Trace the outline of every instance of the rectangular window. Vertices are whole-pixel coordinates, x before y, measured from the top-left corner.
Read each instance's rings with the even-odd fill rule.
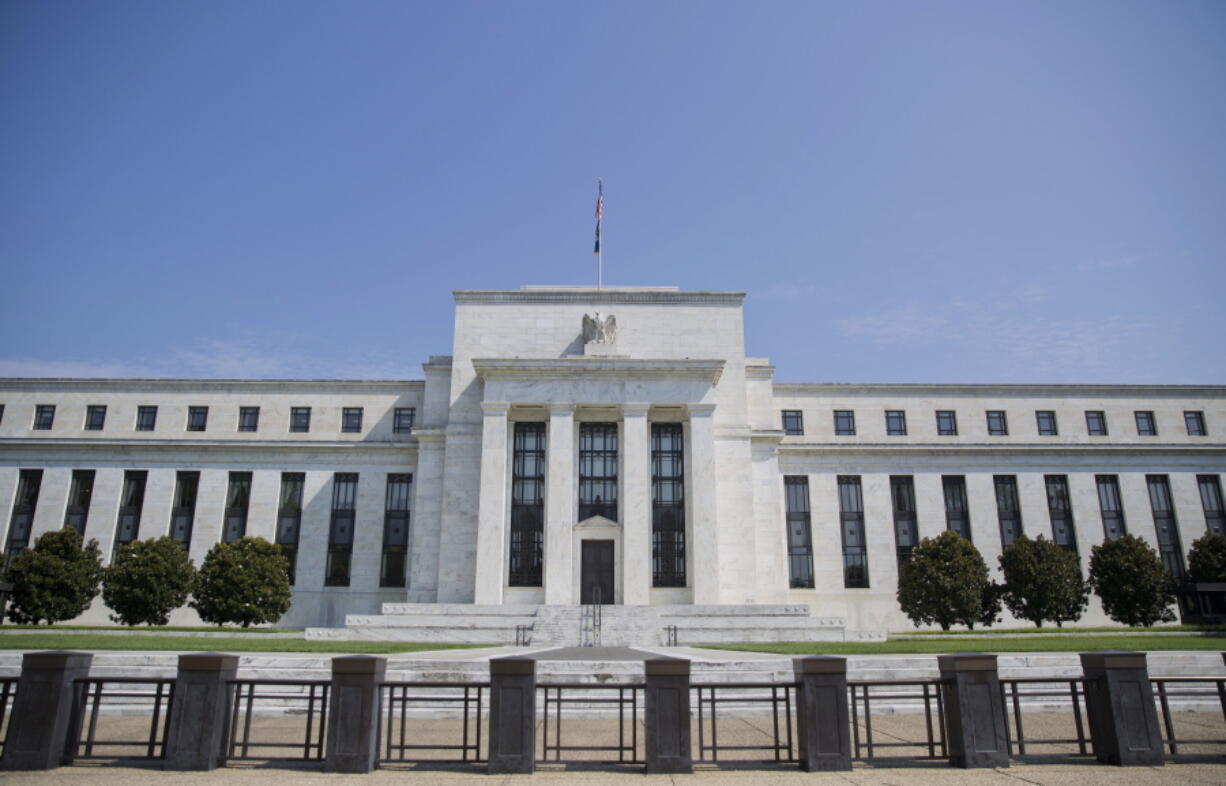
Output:
[[[786,435],[804,435],[802,411],[798,410],[782,410],[782,426]]]
[[[964,476],[943,476],[942,481],[947,523],[947,529],[960,535],[972,542],[971,528]]]
[[[74,529],[79,535],[84,535],[89,512],[95,478],[95,470],[73,470],[65,515],[64,527]]]
[[[949,436],[954,436],[958,435],[956,412],[951,410],[938,410],[936,413],[936,422],[938,435]]]
[[[618,521],[618,428],[616,423],[581,423],[579,438],[579,521],[584,521],[594,516],[601,516],[612,521]]]
[[[226,542],[234,541],[245,536],[246,532],[252,476],[252,472],[230,472],[222,540]]]
[[[147,470],[126,470],[124,475],[113,551],[117,552],[120,546],[138,539],[147,479]]]
[[[104,405],[88,405],[86,413],[85,430],[102,430],[104,427],[107,407]]]
[[[290,418],[290,433],[306,433],[310,431],[311,407],[292,407]]]
[[[351,561],[356,513],[356,496],[358,481],[358,473],[336,473],[334,478],[328,549],[325,573],[325,586],[350,586]]]
[[[887,435],[907,435],[905,411],[899,411],[887,410],[885,413],[886,427]]]
[[[1135,411],[1135,417],[1138,436],[1157,436],[1157,430],[1153,411]]]
[[[1077,554],[1076,533],[1067,479],[1066,475],[1045,475],[1047,501],[1052,528],[1053,543]]]
[[[412,474],[388,474],[385,498],[385,513],[380,580],[380,587],[406,587],[407,548],[409,543],[410,523],[410,506],[412,482]]]
[[[671,423],[652,424],[651,445],[652,498],[652,539],[653,587],[686,587],[686,562],[683,431],[681,424]]]
[[[4,422],[3,421],[3,417],[5,409],[5,405],[4,404],[0,404],[0,423]]]
[[[854,411],[848,410],[835,410],[833,414],[834,416],[834,426],[836,435],[843,435],[852,436],[856,434]]]
[[[239,413],[238,432],[258,432],[258,428],[260,409],[257,405],[250,407],[240,407]]]
[[[838,476],[838,481],[845,588],[866,588],[870,586],[868,570],[860,476]]]
[[[411,433],[414,427],[415,415],[415,408],[409,407],[399,407],[394,409],[393,429],[394,433]]]
[[[204,432],[207,427],[208,408],[204,406],[191,406],[188,408],[187,431]]]
[[[342,409],[342,433],[360,433],[362,429],[363,412],[363,408],[357,407],[347,407]]]
[[[176,475],[176,484],[172,506],[169,536],[180,544],[185,551],[190,548],[199,484],[200,473],[196,471],[178,471]]]
[[[1206,521],[1207,530],[1209,534],[1220,535],[1226,535],[1226,511],[1223,504],[1223,496],[1219,477],[1213,474],[1197,475],[1199,490]]]
[[[541,423],[518,422],[514,424],[512,463],[512,493],[509,586],[539,587],[543,585],[543,507],[545,476],[545,425]]]
[[[1016,476],[1010,475],[995,475],[994,481],[1002,548],[1007,548],[1023,533],[1021,512],[1017,491]]]
[[[12,557],[23,552],[28,548],[32,525],[40,490],[43,471],[39,469],[21,469],[19,475],[18,485],[13,505],[8,536],[5,551],[7,557]]]
[[[276,542],[286,557],[289,565],[289,579],[291,585],[295,583],[296,571],[296,562],[300,532],[305,474],[298,472],[282,472],[276,535]]]
[[[1185,411],[1184,414],[1188,436],[1205,436],[1207,432],[1202,411]]]
[[[1096,480],[1104,531],[1104,535],[1107,540],[1115,540],[1127,532],[1118,483],[1117,475],[1097,475]]]
[[[1004,436],[1008,435],[1007,417],[1005,411],[986,411],[988,434],[992,436]]]
[[[1185,575],[1182,548],[1167,475],[1147,475],[1146,479],[1152,508],[1159,551],[1163,564],[1174,579],[1181,581]]]
[[[909,560],[914,546],[918,543],[917,520],[914,485],[912,476],[891,476],[890,482],[898,563],[900,567]]]
[[[1038,433],[1041,436],[1054,436],[1058,435],[1057,420],[1055,411],[1035,411]]]
[[[157,407],[148,405],[138,406],[136,426],[136,431],[150,431],[155,430],[157,414]]]
[[[55,411],[55,405],[36,405],[35,416],[33,427],[34,430],[50,430],[53,426]]]
[[[1104,411],[1086,411],[1085,415],[1087,427],[1087,431],[1090,436],[1104,436],[1108,435],[1107,425]]]
[[[808,481],[807,476],[785,476],[784,483],[786,507],[787,541],[789,560],[789,586],[793,588],[814,588],[811,527]]]

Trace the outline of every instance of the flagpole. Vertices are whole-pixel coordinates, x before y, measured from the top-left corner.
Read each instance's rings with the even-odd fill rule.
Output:
[[[598,238],[597,253],[598,280],[597,285],[598,290],[602,289],[603,285],[603,184],[602,178],[598,178],[598,204],[597,215],[598,225],[597,234]]]

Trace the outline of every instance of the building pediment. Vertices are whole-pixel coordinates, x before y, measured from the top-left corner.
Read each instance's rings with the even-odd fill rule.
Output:
[[[621,528],[621,524],[617,522],[600,515],[596,515],[579,522],[575,526],[575,530],[594,529]]]

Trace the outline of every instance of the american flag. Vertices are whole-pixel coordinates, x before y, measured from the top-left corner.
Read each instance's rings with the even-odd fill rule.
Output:
[[[600,244],[601,226],[603,218],[603,185],[602,181],[598,181],[598,195],[595,210],[596,225],[595,232],[595,243],[593,253],[600,254]]]

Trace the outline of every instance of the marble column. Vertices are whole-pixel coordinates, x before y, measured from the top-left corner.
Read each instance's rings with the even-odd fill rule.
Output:
[[[720,603],[719,566],[717,536],[717,494],[714,440],[713,416],[715,404],[694,404],[689,406],[690,422],[690,482],[691,502],[689,508],[693,519],[689,528],[692,538],[687,568],[693,593],[693,604],[716,604]]]
[[[619,500],[619,517],[622,528],[622,554],[623,602],[628,605],[650,603],[651,573],[651,493],[649,428],[647,417],[650,405],[645,403],[628,403],[622,405],[623,422],[621,448],[622,495]]]
[[[482,402],[483,422],[481,453],[479,505],[474,600],[478,604],[501,604],[506,577],[505,552],[506,522],[508,402]]]
[[[575,405],[570,402],[549,405],[550,418],[548,430],[545,521],[544,536],[544,578],[545,600],[546,604],[570,604],[576,602],[572,584],[572,535],[574,520],[575,457],[574,428]]]
[[[436,602],[438,595],[438,587],[441,534],[442,504],[445,435],[442,430],[417,430],[418,450],[417,472],[414,478],[414,501],[410,530],[410,560],[407,599],[411,602]]]

